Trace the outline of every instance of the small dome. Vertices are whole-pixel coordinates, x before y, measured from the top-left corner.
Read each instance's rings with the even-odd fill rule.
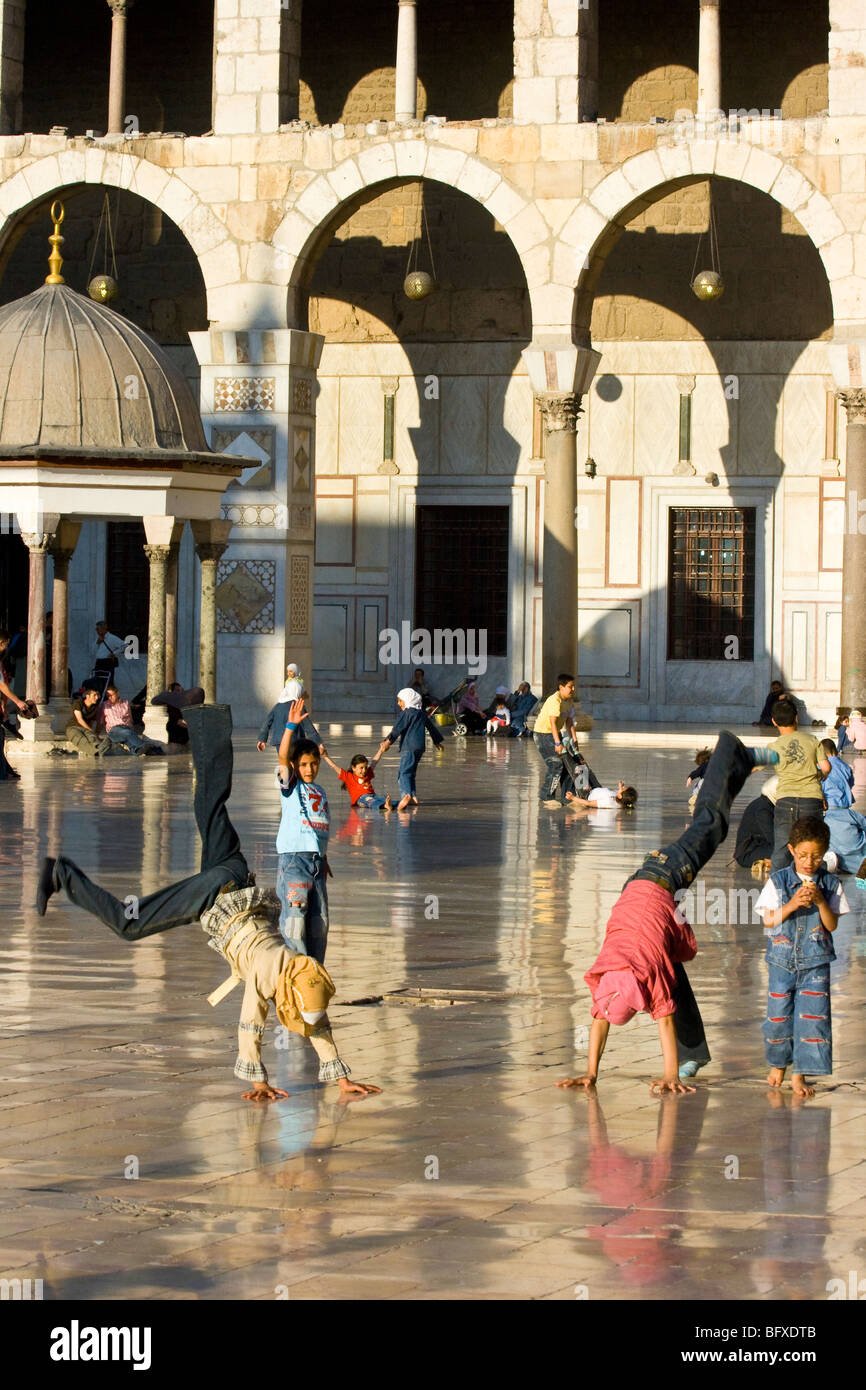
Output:
[[[214,456],[208,448],[198,408],[185,376],[151,337],[118,313],[61,284],[46,284],[31,294],[0,308],[0,454],[39,452],[153,457],[153,451]]]

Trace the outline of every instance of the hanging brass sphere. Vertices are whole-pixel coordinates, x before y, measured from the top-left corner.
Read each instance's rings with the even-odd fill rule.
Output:
[[[712,270],[698,272],[692,283],[691,288],[698,299],[704,302],[710,302],[719,299],[724,293],[724,283],[720,273]]]
[[[88,294],[94,301],[105,304],[117,298],[119,291],[118,283],[113,277],[106,274],[101,274],[94,277],[88,285]]]
[[[429,272],[414,270],[407,275],[404,281],[404,293],[411,300],[421,300],[429,296],[435,288],[435,282]]]

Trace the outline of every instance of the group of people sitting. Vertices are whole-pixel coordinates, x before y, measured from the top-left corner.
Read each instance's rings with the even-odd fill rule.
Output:
[[[130,701],[122,698],[116,686],[108,684],[103,697],[94,685],[86,683],[80,694],[73,701],[65,733],[67,742],[76,753],[97,757],[122,750],[136,757],[165,754],[167,745],[147,737]],[[188,729],[182,712],[185,708],[203,703],[205,691],[201,688],[185,690],[179,682],[174,682],[168,689],[154,697],[152,704],[166,707],[167,722],[166,727],[167,743],[182,746],[188,743]]]
[[[515,691],[510,693],[505,685],[497,687],[492,701],[485,708],[481,704],[475,682],[470,682],[456,706],[455,715],[459,723],[463,725],[468,733],[491,736],[504,733],[508,736],[516,737],[529,736],[526,720],[539,702],[527,682],[521,682]]]

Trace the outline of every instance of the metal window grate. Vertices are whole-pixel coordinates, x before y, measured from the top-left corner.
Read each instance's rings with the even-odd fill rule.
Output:
[[[415,626],[431,632],[437,629],[486,630],[488,656],[507,656],[508,603],[509,507],[418,506],[416,512]]]
[[[738,639],[737,655],[740,660],[753,660],[754,647],[755,565],[756,512],[754,508],[670,508],[669,518],[668,660],[723,660],[730,636]]]

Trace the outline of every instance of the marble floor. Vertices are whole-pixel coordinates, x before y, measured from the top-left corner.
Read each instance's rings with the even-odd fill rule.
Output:
[[[41,856],[63,850],[123,898],[195,870],[197,842],[190,815],[191,773],[186,758],[94,761],[15,757],[22,783],[0,783],[0,1110],[0,1278],[42,1279],[45,1299],[827,1299],[829,1282],[863,1269],[866,1168],[863,1158],[866,895],[846,879],[853,912],[839,924],[833,988],[835,1071],[810,1102],[767,1091],[761,1034],[765,980],[761,929],[750,920],[749,874],[729,865],[732,838],[707,868],[693,918],[701,952],[689,972],[704,1013],[714,1059],[691,1096],[652,1098],[647,1083],[660,1072],[656,1027],[645,1015],[611,1035],[596,1094],[561,1091],[554,1081],[584,1069],[589,998],[583,980],[622,882],[644,856],[684,827],[690,750],[658,740],[591,741],[587,751],[603,782],[622,776],[640,789],[636,810],[593,817],[538,810],[540,761],[532,743],[452,739],[419,770],[420,810],[406,816],[353,813],[332,772],[323,770],[332,805],[331,931],[327,961],[339,991],[331,1016],[354,1077],[382,1085],[383,1095],[340,1105],[336,1086],[318,1086],[313,1052],[298,1038],[283,1052],[264,1041],[272,1081],[292,1098],[261,1108],[243,1102],[233,1072],[238,993],[211,1010],[205,998],[226,972],[195,926],[129,945],[58,897],[41,920],[32,907]],[[237,734],[233,815],[259,881],[272,880],[277,812],[271,754],[256,754],[252,733]],[[362,744],[345,734],[331,742],[330,755],[345,762]],[[380,789],[395,788],[396,751],[380,766]]]

